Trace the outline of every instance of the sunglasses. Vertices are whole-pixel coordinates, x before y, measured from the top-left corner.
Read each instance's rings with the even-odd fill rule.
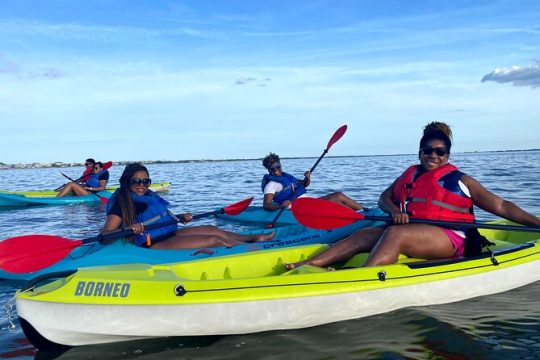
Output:
[[[448,153],[447,149],[444,147],[435,147],[428,146],[420,148],[420,152],[421,152],[425,155],[431,155],[434,151],[436,155],[441,157],[447,155]]]
[[[96,166],[95,165],[94,170],[100,170],[101,168]]]
[[[273,166],[269,167],[269,171],[271,172],[275,172],[276,170],[280,170],[281,168],[281,164],[279,163],[274,164]]]
[[[138,186],[142,185],[146,187],[148,187],[150,186],[152,182],[150,178],[141,179],[139,178],[131,178],[130,182],[130,186]]]
[[[88,163],[83,164],[86,166],[90,166],[94,164]]]

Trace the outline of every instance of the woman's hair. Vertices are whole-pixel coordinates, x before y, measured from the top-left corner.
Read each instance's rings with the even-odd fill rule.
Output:
[[[131,179],[136,172],[140,171],[144,171],[149,174],[147,168],[140,163],[131,163],[126,166],[121,176],[119,181],[120,185],[117,200],[120,207],[122,216],[122,220],[125,226],[129,226],[136,223],[136,213],[135,204],[131,197],[130,183]]]
[[[430,122],[425,126],[423,131],[423,135],[420,141],[420,148],[424,147],[430,141],[434,139],[444,141],[449,154],[451,149],[452,143],[452,132],[449,125],[445,123],[441,122]]]
[[[94,166],[97,165],[102,169],[103,167],[103,163],[100,161],[97,162],[96,163],[95,161]]]
[[[278,155],[274,153],[269,153],[262,161],[262,165],[267,169],[273,164],[280,161],[280,159]]]

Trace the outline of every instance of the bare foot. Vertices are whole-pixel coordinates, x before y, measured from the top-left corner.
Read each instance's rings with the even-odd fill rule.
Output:
[[[307,259],[306,261],[302,261],[294,263],[285,263],[284,265],[285,269],[289,271],[297,268],[308,263]]]
[[[270,232],[272,233],[264,234],[260,234],[255,236],[255,238],[254,242],[259,242],[271,240],[275,235],[275,231]]]

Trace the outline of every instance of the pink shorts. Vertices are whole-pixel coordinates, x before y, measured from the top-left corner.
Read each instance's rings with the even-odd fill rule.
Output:
[[[455,232],[449,229],[443,228],[444,233],[445,232],[453,246],[456,250],[455,251],[455,256],[459,257],[463,255],[464,253],[465,238],[462,237]]]

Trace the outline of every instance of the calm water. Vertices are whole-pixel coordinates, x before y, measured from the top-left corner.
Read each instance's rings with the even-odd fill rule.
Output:
[[[405,309],[376,316],[295,331],[280,331],[249,335],[200,338],[174,338],[75,348],[61,355],[38,352],[26,340],[16,320],[14,331],[8,331],[8,320],[4,307],[21,283],[0,281],[0,358],[21,359],[133,359],[367,359],[371,358],[394,359],[489,359],[540,358],[540,287],[540,282],[505,293],[452,304]],[[207,211],[256,195],[255,205],[261,205],[260,181],[263,171],[260,161],[226,161],[222,162],[149,165],[153,181],[171,181],[173,185],[167,197],[175,213],[189,211],[196,213]],[[488,189],[536,214],[540,214],[540,151],[454,154],[453,163],[483,183]],[[379,194],[409,164],[415,161],[414,155],[377,157],[325,158],[312,176],[311,195],[322,195],[331,191],[340,190],[369,206],[375,205]],[[71,206],[43,207],[0,211],[0,239],[26,234],[49,234],[76,239],[95,236],[104,220],[103,205],[75,205]],[[0,170],[0,188],[12,190],[54,188],[63,182],[58,169]],[[314,163],[314,159],[282,160],[285,170],[299,176]],[[228,229],[241,230],[240,226],[214,220],[204,220]],[[113,166],[110,171],[112,183],[116,182],[123,168]],[[82,169],[69,168],[60,170],[76,178]],[[496,219],[491,215],[478,211],[477,216],[482,220]]]

